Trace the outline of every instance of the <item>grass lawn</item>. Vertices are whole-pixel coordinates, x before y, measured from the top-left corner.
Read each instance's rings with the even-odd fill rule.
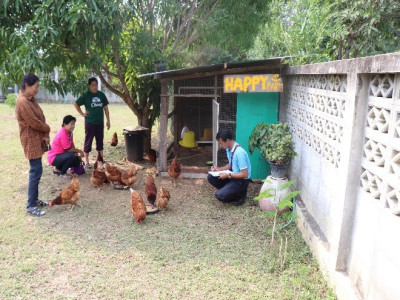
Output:
[[[178,187],[174,188],[169,178],[156,177],[156,185],[169,189],[172,195],[168,211],[147,216],[143,224],[138,225],[132,221],[129,209],[130,193],[104,186],[101,191],[90,186],[89,173],[79,177],[82,185],[80,202],[83,206],[69,212],[68,207],[58,206],[46,209],[47,214],[41,218],[26,216],[25,210],[29,165],[23,154],[19,139],[18,128],[13,109],[0,103],[1,130],[0,141],[0,299],[337,299],[328,287],[318,267],[296,226],[292,225],[277,234],[275,244],[270,245],[270,236],[267,232],[273,225],[250,200],[242,208],[218,203],[213,196],[214,190],[203,180],[178,179]],[[132,164],[124,161],[125,151],[121,129],[128,125],[136,125],[136,119],[125,105],[110,105],[112,129],[105,134],[105,159],[117,164],[123,170]],[[58,104],[40,104],[52,129],[51,138],[59,130],[64,115],[71,114],[78,118],[74,136],[76,147],[83,145],[83,120],[75,111],[72,105]],[[55,176],[43,158],[44,171],[40,186],[40,199],[49,201],[69,182]],[[139,168],[139,181],[133,186],[143,194],[143,175],[155,172],[155,166],[145,161]],[[279,264],[281,238],[288,239],[287,259],[281,270]],[[114,130],[119,134],[120,142],[116,148],[111,148],[108,143]]]

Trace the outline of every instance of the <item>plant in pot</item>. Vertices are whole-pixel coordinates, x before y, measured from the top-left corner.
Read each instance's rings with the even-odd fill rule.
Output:
[[[285,178],[287,166],[290,162],[297,154],[294,150],[294,143],[290,133],[288,124],[286,122],[282,122],[274,124],[267,124],[263,122],[259,122],[254,128],[249,138],[249,150],[252,155],[256,148],[260,151],[262,156],[270,163],[271,169],[271,176],[275,178]]]
[[[273,232],[284,228],[288,226],[293,220],[295,216],[295,199],[300,193],[300,191],[291,189],[295,183],[294,180],[286,182],[276,187],[267,179],[263,182],[269,183],[271,187],[261,191],[258,196],[253,199],[259,201],[266,198],[272,198],[275,205],[273,210],[264,213],[266,216],[274,218]],[[292,208],[292,213],[285,216],[289,222],[285,225],[279,228],[276,228],[276,219],[278,215],[280,216],[284,214]]]
[[[256,125],[249,138],[249,150],[251,154],[257,149],[259,150],[266,161],[268,161],[271,167],[271,176],[268,176],[261,188],[262,197],[260,198],[259,203],[261,210],[268,211],[280,210],[278,205],[287,193],[286,189],[288,180],[285,176],[288,164],[297,154],[294,150],[294,143],[291,135],[289,131],[289,127],[287,123],[268,124],[261,122]],[[272,190],[276,191],[273,196],[268,194],[262,193],[266,190]],[[283,189],[280,187],[282,186],[286,187]]]

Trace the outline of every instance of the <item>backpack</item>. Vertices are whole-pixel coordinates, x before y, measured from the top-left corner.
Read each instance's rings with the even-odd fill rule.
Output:
[[[84,163],[81,159],[80,164],[78,167],[71,167],[70,169],[70,173],[73,174],[80,175],[85,174]]]

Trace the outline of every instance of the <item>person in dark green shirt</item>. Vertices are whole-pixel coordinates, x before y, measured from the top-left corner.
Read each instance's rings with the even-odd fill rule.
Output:
[[[86,93],[78,98],[74,104],[75,108],[81,116],[85,118],[85,136],[84,149],[85,168],[90,168],[89,159],[89,154],[92,149],[92,144],[94,137],[96,140],[96,149],[101,155],[103,157],[104,123],[104,113],[106,117],[106,126],[108,131],[110,128],[110,120],[108,106],[108,100],[105,94],[98,90],[98,81],[94,76],[88,79],[89,89]],[[85,107],[85,113],[80,109],[83,104]]]

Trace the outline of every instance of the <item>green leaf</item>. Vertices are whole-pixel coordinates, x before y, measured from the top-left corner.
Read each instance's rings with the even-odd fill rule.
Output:
[[[258,196],[254,198],[254,200],[258,200],[257,201],[263,198],[266,198],[275,197],[275,193],[272,193],[270,192],[273,191],[275,192],[275,189],[274,188],[270,188],[266,190],[265,190],[258,195]]]
[[[289,181],[279,186],[278,189],[279,191],[284,190],[290,187],[294,184],[295,184],[296,181],[294,180],[290,180],[292,181]]]

